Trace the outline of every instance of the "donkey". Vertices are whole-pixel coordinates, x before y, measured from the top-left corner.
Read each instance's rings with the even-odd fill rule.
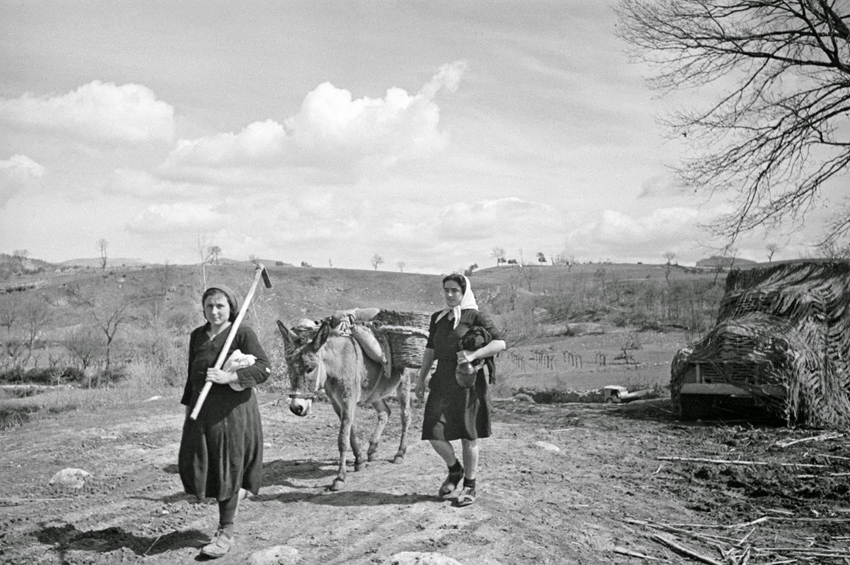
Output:
[[[346,477],[346,455],[350,447],[355,457],[354,471],[360,471],[366,466],[356,434],[355,413],[358,404],[371,404],[377,412],[377,421],[369,442],[367,458],[372,461],[378,448],[381,436],[391,411],[385,399],[395,393],[399,401],[401,415],[401,435],[399,447],[392,461],[402,463],[407,447],[407,436],[410,420],[410,396],[411,376],[405,368],[393,368],[390,375],[381,375],[382,365],[367,357],[357,340],[350,336],[332,335],[330,326],[326,320],[316,329],[292,331],[278,320],[276,324],[283,337],[286,361],[291,382],[290,409],[296,416],[306,416],[310,411],[315,394],[323,387],[341,421],[338,436],[339,462],[338,474],[329,489],[333,491],[343,490]]]

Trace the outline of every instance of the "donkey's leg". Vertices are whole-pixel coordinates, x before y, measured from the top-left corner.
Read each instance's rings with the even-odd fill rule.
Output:
[[[359,441],[357,438],[354,414],[356,407],[356,403],[352,402],[350,407],[352,415],[352,424],[350,430],[350,443],[355,458],[354,467],[354,471],[357,472],[366,468],[367,462],[363,455]]]
[[[391,412],[390,408],[384,400],[380,399],[372,403],[372,406],[375,410],[377,414],[377,420],[370,440],[367,454],[369,461],[373,461],[379,446],[381,437]]]
[[[407,439],[411,416],[410,390],[411,380],[410,376],[411,372],[406,369],[401,369],[399,384],[396,392],[400,407],[401,428],[399,449],[393,459],[393,463],[399,463],[403,462],[407,447]]]
[[[340,420],[340,425],[338,433],[338,445],[339,455],[338,474],[330,486],[330,490],[337,491],[344,489],[346,476],[346,458],[349,447],[349,440],[351,433],[351,417],[347,410],[342,405],[340,401],[337,397],[338,389],[326,386],[327,391],[333,407]]]

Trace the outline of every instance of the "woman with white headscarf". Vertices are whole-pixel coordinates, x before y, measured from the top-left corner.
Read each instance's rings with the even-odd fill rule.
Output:
[[[416,388],[416,395],[421,401],[424,397],[426,379],[435,360],[438,364],[428,386],[430,392],[425,406],[422,438],[429,441],[448,466],[448,476],[439,489],[440,498],[450,498],[463,479],[463,487],[455,502],[456,506],[469,506],[477,497],[476,482],[479,453],[478,439],[489,437],[491,433],[488,378],[484,370],[475,370],[474,382],[469,386],[457,377],[470,363],[493,356],[507,347],[499,331],[487,315],[479,311],[467,277],[453,273],[442,280],[446,308],[433,314],[430,321],[429,335]],[[474,327],[483,328],[489,334],[490,342],[475,351],[461,349],[458,345],[465,334]],[[463,462],[458,461],[452,444],[452,440],[461,440]]]

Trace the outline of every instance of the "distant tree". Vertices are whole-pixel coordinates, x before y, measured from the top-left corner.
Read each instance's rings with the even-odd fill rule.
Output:
[[[406,265],[407,264],[403,261],[398,261],[396,264],[399,269],[399,271],[403,273]]]
[[[104,293],[95,294],[87,289],[83,289],[80,285],[74,285],[67,287],[68,295],[86,308],[90,317],[105,337],[106,370],[109,371],[111,363],[111,351],[120,327],[132,319],[132,307],[142,300],[146,301],[147,297],[137,297]]]
[[[208,250],[208,259],[211,264],[219,264],[220,255],[222,254],[222,249],[216,245],[211,245]]]
[[[13,335],[13,330],[20,320],[20,305],[18,300],[8,296],[0,300],[0,326],[5,327],[6,331],[4,340],[3,340],[2,360],[0,360],[0,368],[9,364],[13,366],[17,366],[19,362],[19,358],[23,351],[23,343]]]
[[[309,268],[313,266],[309,263],[305,261],[302,261],[300,264],[301,267]]]
[[[669,284],[669,278],[672,267],[672,262],[676,255],[674,252],[667,250],[663,255],[666,260],[665,271],[665,278]]]
[[[19,264],[22,270],[24,267],[24,262],[29,254],[28,250],[24,249],[18,249],[13,251],[13,257],[18,260]]]
[[[765,247],[767,251],[768,262],[772,262],[772,259],[776,252],[778,252],[781,248],[777,243],[773,242],[769,242]]]
[[[371,259],[371,263],[375,271],[376,269],[377,271],[378,266],[384,263],[384,259],[378,254],[375,254]]]
[[[205,290],[207,286],[206,279],[206,265],[209,260],[210,236],[206,233],[198,233],[196,240],[195,251],[197,252],[199,260],[199,273],[201,281],[201,289]]]
[[[64,346],[79,363],[81,367],[84,371],[91,366],[99,353],[101,345],[101,341],[95,330],[89,327],[77,327],[65,341]]]
[[[97,241],[97,247],[99,251],[101,264],[101,269],[105,271],[107,264],[107,250],[109,243],[105,238],[102,238]]]
[[[52,312],[48,302],[43,299],[43,297],[29,296],[22,304],[20,310],[20,320],[24,332],[27,355],[24,363],[26,364],[32,356],[35,343],[38,338],[49,323],[52,317]]]
[[[520,265],[520,275],[525,282],[527,286],[528,291],[531,292],[533,291],[533,284],[536,279],[538,279],[541,273],[541,270],[533,267],[530,265]]]
[[[518,263],[516,259],[508,259],[507,262],[507,264],[512,265],[517,265]]]
[[[541,265],[546,263],[548,261],[547,260],[544,253],[542,252],[537,252],[537,260]]]
[[[491,251],[491,257],[495,259],[497,264],[497,267],[501,264],[506,262],[505,257],[505,252],[504,248],[500,247],[494,247]]]

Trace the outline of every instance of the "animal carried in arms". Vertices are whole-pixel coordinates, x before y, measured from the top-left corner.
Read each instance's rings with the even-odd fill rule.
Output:
[[[410,397],[413,369],[421,363],[421,351],[417,359],[414,344],[424,346],[427,339],[427,327],[401,327],[384,321],[397,322],[399,314],[406,319],[427,320],[427,315],[399,313],[374,309],[359,309],[340,313],[318,323],[302,323],[290,329],[279,320],[278,328],[283,338],[291,389],[289,408],[296,416],[307,416],[317,393],[323,388],[340,420],[337,440],[339,453],[338,473],[329,489],[335,491],[343,489],[346,481],[346,455],[351,450],[354,455],[354,471],[365,469],[367,460],[374,460],[385,427],[392,410],[385,400],[395,395],[400,404],[401,434],[398,450],[391,461],[401,463],[406,453],[410,420]],[[356,413],[358,405],[370,405],[377,411],[377,420],[371,435],[365,458],[357,437]]]

